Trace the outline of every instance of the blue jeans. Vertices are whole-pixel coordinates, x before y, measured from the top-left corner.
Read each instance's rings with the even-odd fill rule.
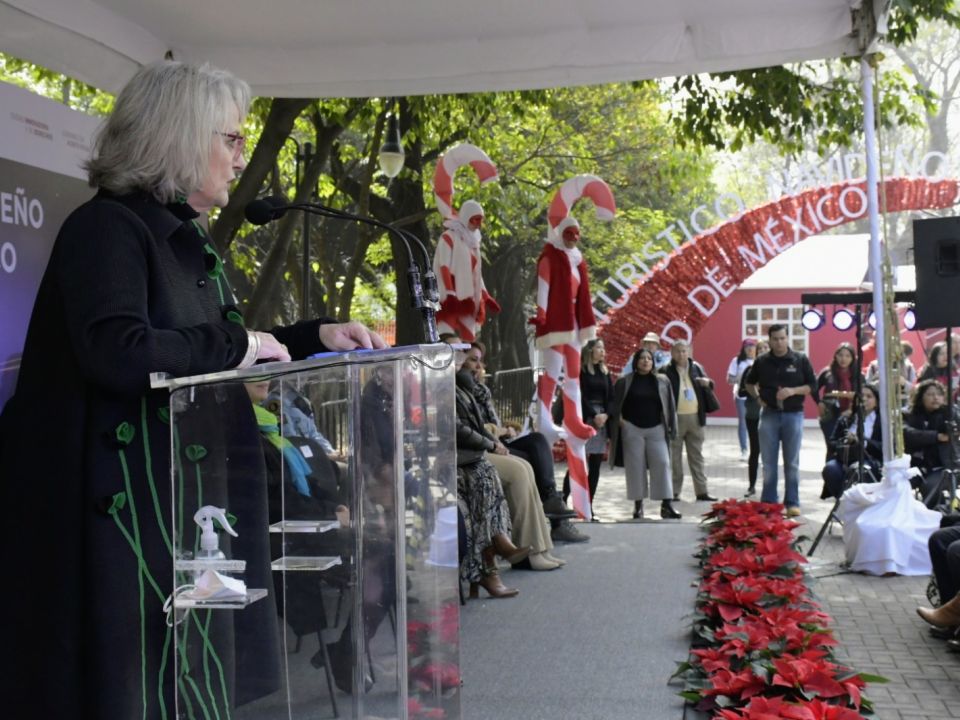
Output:
[[[763,472],[763,485],[761,501],[773,503],[778,502],[778,451],[782,442],[785,482],[785,497],[784,504],[788,507],[799,507],[799,456],[803,427],[803,411],[785,412],[774,409],[762,408],[759,426],[759,434]]]
[[[737,396],[735,400],[738,420],[738,438],[741,452],[746,452],[748,448],[748,438],[746,420],[746,398]]]

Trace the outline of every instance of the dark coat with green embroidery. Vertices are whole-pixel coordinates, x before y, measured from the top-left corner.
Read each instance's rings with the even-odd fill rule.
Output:
[[[16,391],[0,418],[0,499],[5,510],[2,536],[4,645],[11,662],[0,683],[4,707],[38,718],[114,720],[173,717],[173,663],[171,639],[161,608],[173,585],[170,539],[170,427],[165,416],[169,393],[149,390],[148,373],[161,370],[181,377],[236,367],[246,351],[247,338],[216,256],[187,204],[163,206],[144,192],[116,198],[101,192],[69,216],[57,239],[37,297],[28,332]],[[186,423],[180,428],[178,464],[210,475],[203,500],[226,507],[239,518],[240,541],[233,549],[248,555],[248,587],[271,587],[265,534],[266,497],[259,440],[249,401],[240,388],[236,412],[210,409],[229,420],[212,438],[203,422]],[[224,640],[222,656],[192,662],[198,677],[181,681],[197,718],[225,704],[251,699],[277,687],[275,638],[265,637],[261,646],[250,649]],[[247,633],[252,622],[276,627],[275,606],[270,598],[255,611],[220,612],[206,631],[222,640]],[[316,321],[272,330],[297,359],[322,350]],[[217,464],[217,444],[233,445],[235,466],[248,476],[242,484],[205,469]],[[198,635],[208,610],[180,629]],[[207,444],[208,458],[196,448]]]

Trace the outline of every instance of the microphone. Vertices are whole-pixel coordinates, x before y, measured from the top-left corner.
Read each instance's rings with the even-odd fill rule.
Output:
[[[258,226],[264,225],[285,215],[288,208],[286,199],[279,196],[271,196],[263,198],[257,199],[247,204],[244,211],[245,218],[252,224]]]
[[[439,297],[438,284],[426,246],[417,236],[410,232],[372,218],[354,214],[316,203],[289,203],[283,196],[269,196],[249,202],[245,208],[245,218],[254,225],[263,225],[280,218],[289,210],[293,209],[316,215],[344,220],[350,220],[382,228],[392,233],[401,240],[407,252],[408,258],[408,266],[407,276],[410,289],[412,307],[420,310],[424,317],[426,337],[430,343],[440,342],[436,322],[436,312],[439,307]],[[421,282],[421,273],[411,248],[410,239],[420,248],[424,258],[426,270],[423,278],[425,282]],[[426,286],[426,298],[423,294]]]

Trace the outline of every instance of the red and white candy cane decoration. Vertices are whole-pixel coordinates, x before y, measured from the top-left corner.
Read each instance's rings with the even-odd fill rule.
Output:
[[[564,242],[565,231],[574,227],[579,238],[579,224],[568,212],[580,198],[587,198],[595,205],[598,218],[612,221],[616,211],[613,195],[606,183],[595,175],[578,175],[566,181],[555,195],[548,213],[550,228],[547,241],[538,262],[537,316],[531,321],[536,327],[536,346],[544,351],[544,372],[538,380],[538,429],[551,443],[561,436],[565,438],[573,507],[582,518],[589,519],[592,515],[587,476],[585,443],[597,432],[582,420],[579,377],[580,371],[580,349],[584,343],[596,336],[596,324],[591,303],[587,265],[577,247],[567,248]],[[564,380],[561,390],[564,413],[562,429],[555,426],[551,414],[553,398],[563,368]]]
[[[463,143],[449,149],[439,161],[436,168],[433,181],[436,203],[438,209],[445,220],[456,218],[453,209],[453,179],[458,169],[464,165],[469,164],[475,171],[482,184],[498,179],[498,171],[495,165],[484,151],[469,143]]]
[[[470,218],[483,215],[483,208],[473,200],[465,201],[457,214],[453,209],[453,180],[458,168],[470,164],[483,184],[498,178],[497,168],[483,151],[471,144],[461,144],[450,149],[439,161],[434,176],[434,189],[437,206],[444,218],[445,231],[438,243],[434,259],[434,271],[438,279],[441,308],[437,315],[438,330],[442,333],[454,333],[467,342],[473,342],[485,319],[487,310],[499,313],[500,307],[486,290],[481,274],[480,229],[470,227]]]

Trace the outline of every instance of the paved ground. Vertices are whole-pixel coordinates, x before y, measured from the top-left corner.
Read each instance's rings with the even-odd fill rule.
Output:
[[[812,587],[826,612],[835,619],[834,630],[841,643],[836,654],[856,669],[889,677],[890,684],[870,686],[868,695],[875,703],[879,720],[915,719],[944,720],[960,717],[960,655],[946,652],[944,642],[930,637],[926,627],[915,613],[915,606],[925,603],[926,577],[875,577],[845,572],[840,566],[844,553],[841,530],[838,526],[820,542],[811,563]],[[746,463],[741,460],[734,426],[710,426],[705,447],[710,493],[721,498],[742,496],[747,486]],[[819,499],[820,477],[824,448],[819,428],[806,428],[801,456],[801,499],[805,534],[812,539],[803,546],[806,552],[833,505]],[[625,498],[623,471],[605,468],[597,491],[596,512],[603,522],[631,522],[632,506]],[[687,473],[680,504],[675,505],[684,515],[682,522],[698,522],[698,515],[707,509],[706,503],[694,503],[692,484]],[[659,516],[654,506],[649,514]]]

